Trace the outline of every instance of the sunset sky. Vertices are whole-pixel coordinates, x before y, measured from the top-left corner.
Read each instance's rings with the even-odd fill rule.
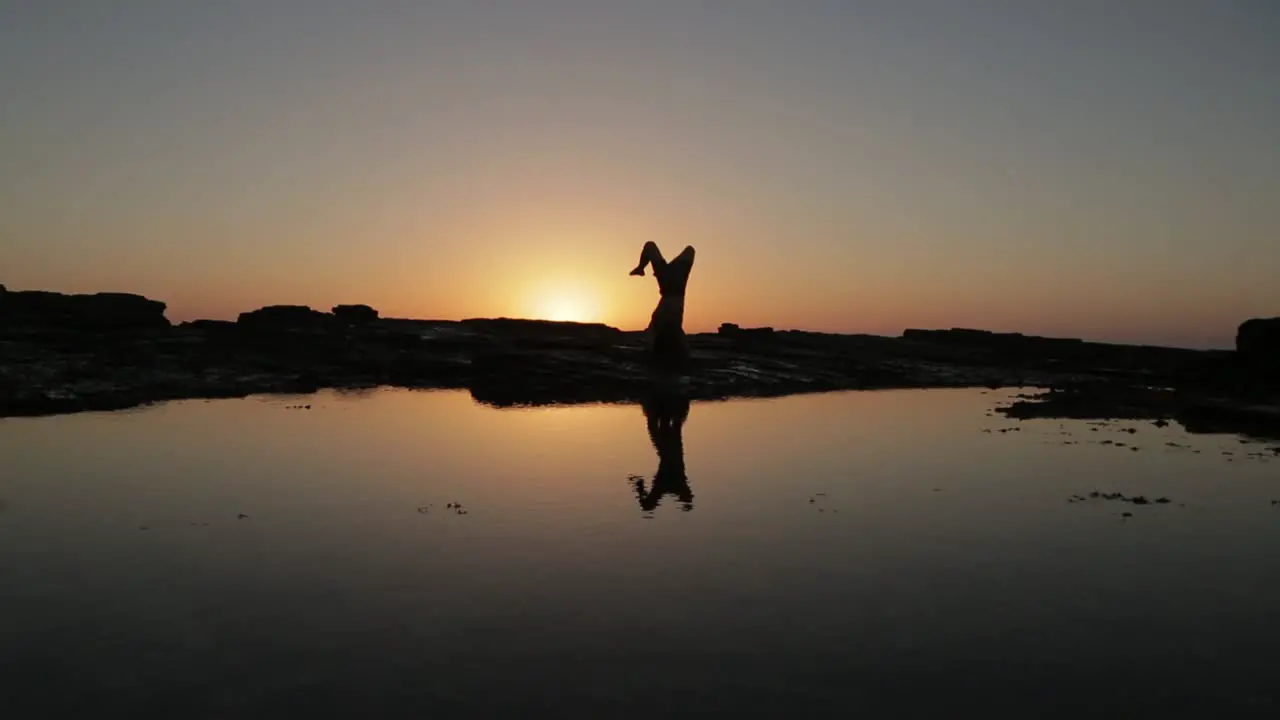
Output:
[[[170,318],[225,317],[266,304],[364,303],[401,317],[556,316],[641,329],[658,297],[654,280],[628,277],[644,240],[655,240],[670,257],[690,243],[699,251],[687,298],[686,329],[711,330],[720,323],[895,334],[905,327],[968,327],[1190,346],[1229,345],[1240,320],[1280,314],[1280,3],[1275,0],[457,0],[223,0],[198,3],[167,0],[0,0],[0,282],[12,289],[137,292],[168,302]]]

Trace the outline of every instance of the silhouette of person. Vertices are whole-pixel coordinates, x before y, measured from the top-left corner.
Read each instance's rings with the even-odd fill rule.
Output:
[[[651,340],[653,353],[658,360],[669,363],[677,363],[687,358],[688,351],[683,328],[684,299],[689,276],[695,259],[695,248],[688,246],[670,262],[666,261],[655,242],[649,241],[643,246],[638,266],[629,273],[634,276],[644,276],[646,266],[652,265],[660,292],[660,301],[652,314],[648,330]]]
[[[659,457],[659,464],[650,488],[646,489],[644,478],[633,478],[634,488],[642,511],[649,512],[657,508],[664,496],[669,495],[675,496],[686,512],[693,508],[693,493],[688,483],[684,460],[682,430],[690,410],[689,399],[676,395],[657,395],[642,403],[650,440]]]

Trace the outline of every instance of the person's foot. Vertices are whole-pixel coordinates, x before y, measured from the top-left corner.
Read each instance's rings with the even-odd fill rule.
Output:
[[[645,271],[643,266],[639,266],[628,273],[632,276],[645,276]]]

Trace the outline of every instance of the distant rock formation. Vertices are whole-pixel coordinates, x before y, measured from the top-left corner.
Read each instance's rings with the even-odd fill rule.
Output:
[[[903,340],[922,341],[937,344],[960,346],[976,346],[998,348],[1018,348],[1032,346],[1042,347],[1057,346],[1061,347],[1082,345],[1084,340],[1076,338],[1053,338],[1013,333],[1002,333],[985,330],[965,328],[953,328],[944,330],[906,329],[902,334]]]
[[[330,314],[314,310],[308,306],[294,305],[274,305],[263,307],[253,311],[242,313],[238,316],[237,324],[243,328],[258,330],[308,330],[324,328],[334,318]]]
[[[141,330],[167,328],[171,325],[165,316],[166,304],[135,294],[121,293],[67,294],[45,291],[10,291],[0,285],[0,327],[74,331],[81,332]]]
[[[603,343],[617,342],[623,335],[623,331],[605,324],[507,318],[471,318],[459,321],[459,326],[470,331],[502,336],[516,340],[525,340],[539,342],[555,342],[574,339]]]
[[[215,332],[228,332],[236,330],[237,326],[236,322],[222,320],[200,319],[195,320],[182,323],[178,326],[181,329],[188,329],[214,333]]]
[[[1239,326],[1236,337],[1236,351],[1246,360],[1273,363],[1272,367],[1280,370],[1280,316],[1271,318],[1256,318],[1245,321]]]
[[[378,311],[367,305],[359,304],[351,305],[338,305],[332,308],[332,314],[338,320],[347,324],[355,325],[373,322],[379,319]]]
[[[774,328],[768,326],[752,328],[742,328],[738,325],[734,323],[722,323],[718,329],[718,334],[726,337],[735,338],[753,338],[768,337],[774,334]]]

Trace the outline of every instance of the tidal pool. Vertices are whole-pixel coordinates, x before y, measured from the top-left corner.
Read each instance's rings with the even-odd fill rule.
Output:
[[[1155,712],[1206,715],[1275,708],[1280,618],[1280,450],[1233,436],[1199,436],[1146,422],[1010,421],[989,412],[1010,393],[972,390],[853,392],[711,403],[499,409],[476,404],[466,392],[378,391],[170,403],[133,411],[0,420],[0,711],[4,718],[135,715],[195,718],[310,716],[505,717],[852,716],[951,716],[967,710],[1015,710],[1037,716]]]

